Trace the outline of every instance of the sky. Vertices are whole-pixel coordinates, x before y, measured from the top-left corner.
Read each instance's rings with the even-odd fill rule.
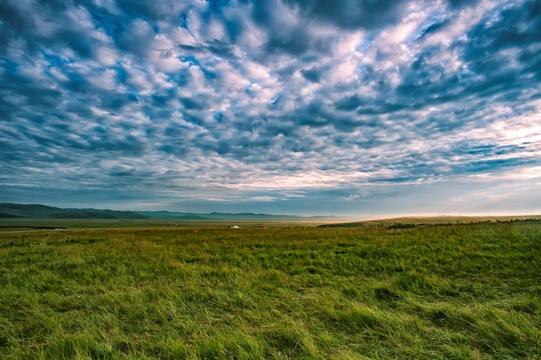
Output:
[[[442,0],[412,1],[380,0],[232,0],[228,1],[118,0],[4,0],[0,2],[0,202],[38,203],[56,206],[196,212],[242,212],[369,217],[401,215],[541,214],[541,1]]]

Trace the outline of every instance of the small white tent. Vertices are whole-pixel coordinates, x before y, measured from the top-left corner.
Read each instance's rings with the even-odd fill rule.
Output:
[[[232,229],[239,229],[239,226],[235,225],[231,226]]]

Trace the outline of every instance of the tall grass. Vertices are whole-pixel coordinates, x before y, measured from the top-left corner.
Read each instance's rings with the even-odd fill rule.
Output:
[[[538,359],[540,355],[541,327],[541,223],[516,222],[393,229],[371,228],[351,229],[114,229],[8,232],[0,233],[0,357],[11,359],[413,359]]]

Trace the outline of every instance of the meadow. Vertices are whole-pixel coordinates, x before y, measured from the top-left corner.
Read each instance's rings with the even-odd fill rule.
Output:
[[[0,358],[13,359],[458,359],[540,359],[541,352],[541,221],[531,221],[411,226],[386,226],[351,228],[315,228],[311,227],[252,229],[230,229],[216,225],[202,228],[181,227],[72,229],[57,231],[4,231],[0,233]]]

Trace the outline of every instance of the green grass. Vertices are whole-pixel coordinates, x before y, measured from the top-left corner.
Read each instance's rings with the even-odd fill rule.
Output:
[[[48,231],[17,231],[0,233],[0,358],[17,359],[433,359],[539,359],[541,354],[541,222],[514,222],[444,226],[422,226],[400,229],[377,228],[229,229],[136,228]]]
[[[393,226],[397,228],[400,227],[404,228],[409,226],[420,225],[424,226],[435,225],[448,225],[474,223],[501,222],[526,221],[537,221],[541,220],[541,215],[516,215],[512,216],[437,216],[415,217],[404,217],[370,220],[351,222],[343,222],[337,221],[319,225],[319,227],[391,227]]]
[[[155,228],[159,227],[182,228],[213,228],[228,229],[233,225],[237,225],[243,228],[282,228],[315,227],[329,222],[327,221],[266,221],[220,220],[196,220],[174,219],[147,219],[143,220],[135,219],[44,219],[34,218],[30,219],[19,218],[15,219],[0,219],[0,232],[19,230],[36,230],[60,228],[75,229],[104,228],[108,229],[113,228]]]

